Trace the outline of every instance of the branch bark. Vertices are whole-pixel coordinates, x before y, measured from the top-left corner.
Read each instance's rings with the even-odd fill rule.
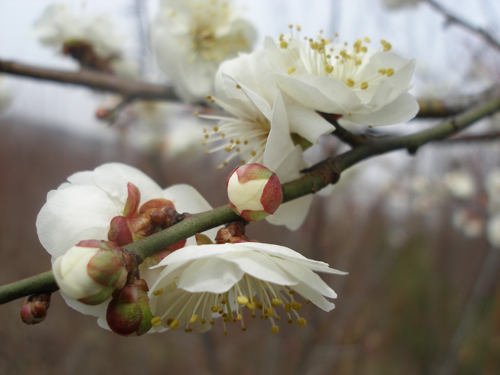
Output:
[[[296,180],[282,185],[284,197],[284,203],[309,194],[313,194],[329,184],[337,182],[342,171],[365,159],[399,149],[407,149],[410,154],[415,154],[419,147],[427,143],[444,139],[464,129],[480,119],[490,115],[500,110],[500,98],[495,98],[466,112],[455,118],[445,121],[433,128],[405,136],[395,136],[376,138],[358,146],[340,155],[325,160],[304,171],[304,176]],[[125,246],[127,250],[135,252],[141,261],[158,251],[181,240],[192,236],[198,233],[238,219],[239,217],[227,205],[203,213],[197,214],[175,225],[149,237]],[[31,294],[58,290],[50,270],[43,274],[9,284],[0,287],[0,305]]]
[[[90,88],[114,92],[122,95],[129,100],[137,99],[175,101],[179,101],[172,87],[122,79],[111,75],[88,70],[83,70],[76,72],[64,71],[37,67],[9,61],[0,61],[0,72],[38,79],[85,86]]]

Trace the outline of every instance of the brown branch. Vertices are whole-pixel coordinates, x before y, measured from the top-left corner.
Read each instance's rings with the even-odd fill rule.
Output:
[[[487,32],[483,29],[479,27],[474,26],[468,22],[462,19],[450,14],[445,8],[433,0],[425,0],[428,4],[444,16],[445,16],[447,23],[454,23],[460,25],[473,33],[478,35],[487,41],[493,47],[500,51],[500,43]]]
[[[439,118],[451,116],[461,113],[468,109],[473,107],[479,104],[500,96],[500,85],[495,85],[480,93],[471,95],[454,98],[448,98],[444,100],[430,99],[426,99],[422,98],[417,100],[420,107],[417,117],[420,118]]]
[[[473,142],[490,141],[494,141],[500,138],[500,131],[496,131],[496,132],[487,133],[478,135],[474,135],[458,137],[453,138],[445,140],[442,144],[447,145],[445,144],[467,143]]]
[[[77,72],[63,71],[43,68],[7,61],[0,60],[0,72],[21,76],[29,77],[37,79],[54,81],[58,82],[85,86],[90,88],[114,92],[122,95],[129,100],[137,99],[137,98],[153,100],[180,101],[175,94],[172,87],[122,79],[111,75],[87,70],[82,70]]]

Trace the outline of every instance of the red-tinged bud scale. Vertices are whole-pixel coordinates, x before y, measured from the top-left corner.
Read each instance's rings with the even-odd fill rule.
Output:
[[[21,312],[21,317],[23,322],[27,324],[32,325],[37,324],[45,320],[47,315],[47,311],[50,305],[50,301],[51,293],[40,293],[25,298],[22,305]]]
[[[146,282],[143,280],[136,280],[132,285],[127,285],[120,290],[116,292],[112,300],[109,304],[107,309],[106,318],[108,324],[111,330],[116,333],[123,336],[140,336],[146,333],[151,329],[152,325],[151,321],[153,317],[149,307],[149,299],[147,295],[148,289]]]
[[[283,194],[279,180],[275,174],[267,168],[259,164],[254,163],[240,166],[233,171],[229,176],[226,183],[228,193],[229,203],[233,211],[248,221],[255,221],[260,220],[274,213],[280,205],[283,199]]]

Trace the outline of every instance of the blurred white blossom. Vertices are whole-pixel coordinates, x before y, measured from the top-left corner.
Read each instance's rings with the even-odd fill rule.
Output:
[[[151,26],[152,41],[156,54],[158,65],[173,82],[180,97],[184,100],[190,102],[198,102],[202,100],[213,91],[214,77],[218,67],[222,61],[236,57],[239,52],[251,51],[256,35],[256,31],[250,23],[237,15],[230,1],[220,0],[209,1],[201,0],[162,0],[160,4],[160,10]]]
[[[456,170],[447,173],[444,178],[444,184],[446,188],[447,188],[451,195],[459,199],[467,199],[471,198],[474,194],[476,190],[476,184],[471,174],[463,170]]]
[[[489,217],[486,226],[486,237],[489,242],[493,247],[500,248],[500,212]]]

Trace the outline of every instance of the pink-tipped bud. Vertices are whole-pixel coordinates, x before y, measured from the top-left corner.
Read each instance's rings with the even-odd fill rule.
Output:
[[[275,174],[267,168],[259,164],[254,163],[240,166],[233,171],[229,176],[226,184],[228,195],[230,205],[234,212],[249,221],[255,221],[260,220],[274,213],[278,208],[283,200],[283,196],[279,180]]]
[[[147,294],[148,290],[147,283],[143,280],[136,280],[134,284],[125,286],[115,294],[107,309],[106,318],[108,324],[111,330],[116,333],[123,336],[139,336],[145,334],[151,329],[153,316],[150,310],[149,303],[149,299]]]
[[[53,265],[53,270],[56,281],[61,290],[69,297],[89,305],[96,305],[101,303],[108,299],[116,289],[122,288],[125,284],[128,272],[125,263],[121,249],[112,242],[93,240],[82,241],[56,260]]]
[[[47,311],[50,305],[50,299],[51,293],[38,293],[25,298],[22,305],[21,312],[21,317],[23,322],[27,324],[32,325],[37,324],[45,320],[47,315]]]

